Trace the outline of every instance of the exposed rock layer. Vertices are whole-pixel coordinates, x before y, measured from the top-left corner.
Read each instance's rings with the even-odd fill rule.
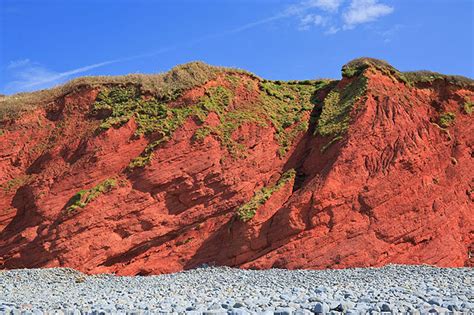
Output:
[[[302,119],[308,122],[308,129],[297,132],[285,154],[281,154],[275,128],[271,123],[245,122],[232,132],[231,138],[244,149],[245,154],[234,156],[212,132],[196,142],[195,136],[202,123],[190,117],[154,150],[149,164],[129,170],[129,163],[143,152],[154,136],[137,136],[136,115],[121,125],[98,132],[102,117],[90,113],[101,87],[81,86],[49,103],[2,122],[0,141],[0,267],[4,269],[30,267],[67,266],[89,273],[114,272],[127,275],[168,273],[194,267],[201,264],[238,266],[246,268],[335,268],[385,265],[389,263],[414,264],[433,264],[439,266],[468,266],[474,263],[474,180],[472,116],[466,112],[465,104],[474,101],[473,83],[460,85],[441,78],[411,84],[377,66],[370,66],[359,73],[315,90],[312,100],[315,109],[302,113]],[[228,85],[222,75],[183,92],[170,106],[189,106],[199,101],[209,88],[226,85],[232,92],[231,108],[260,106],[258,100],[262,93],[261,79],[239,72],[240,83]],[[347,130],[331,136],[322,136],[317,128],[330,90],[344,94],[354,80],[364,80],[364,94],[353,98],[348,115],[335,118],[348,120]],[[247,202],[263,187],[273,187],[284,172],[295,169],[297,175],[269,196],[250,220],[244,222],[235,215],[237,209]],[[71,198],[80,191],[95,188],[106,179],[113,179],[116,185],[92,198],[82,207],[70,208]],[[220,124],[219,116],[211,110],[203,123],[210,127]],[[446,112],[455,114],[455,120],[443,129],[439,120]]]

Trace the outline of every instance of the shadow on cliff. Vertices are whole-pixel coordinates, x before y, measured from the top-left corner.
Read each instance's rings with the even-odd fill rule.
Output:
[[[237,267],[241,265],[255,260],[284,245],[286,240],[304,230],[311,228],[309,215],[312,207],[312,199],[305,203],[297,210],[297,214],[306,226],[302,229],[298,230],[287,228],[295,209],[285,206],[291,200],[298,197],[301,191],[309,189],[314,190],[315,176],[318,183],[322,182],[336,160],[343,141],[336,143],[327,150],[321,150],[330,140],[315,134],[317,121],[321,113],[321,107],[316,104],[311,114],[310,124],[308,130],[300,139],[281,170],[276,168],[273,172],[283,173],[290,169],[295,169],[296,173],[291,195],[279,208],[275,210],[273,216],[262,222],[241,222],[233,215],[207,238],[197,250],[191,259],[185,263],[184,269],[191,269],[204,264],[217,266],[222,265]],[[279,258],[271,267],[285,267],[287,262]],[[276,225],[286,228],[274,231]],[[321,98],[322,100],[327,94],[327,90]],[[311,183],[311,187],[306,187]],[[268,233],[272,233],[271,238]]]
[[[34,200],[34,195],[31,187],[27,185],[19,188],[16,193],[12,201],[12,206],[17,209],[16,214],[10,223],[0,233],[0,242],[1,248],[0,253],[2,265],[0,265],[0,269],[26,268],[43,267],[46,263],[52,259],[52,255],[41,246],[41,239],[39,228],[36,233],[37,235],[33,240],[29,240],[22,235],[23,231],[30,227],[39,226],[42,221],[41,217],[37,214],[37,209]],[[6,246],[3,244],[10,244]]]

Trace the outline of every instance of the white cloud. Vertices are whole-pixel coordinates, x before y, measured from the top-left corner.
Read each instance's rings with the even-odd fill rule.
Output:
[[[76,74],[83,73],[107,65],[155,55],[181,47],[195,44],[207,40],[222,36],[240,32],[283,19],[291,18],[299,20],[299,30],[308,30],[312,27],[320,27],[326,35],[334,34],[342,30],[352,29],[359,24],[370,22],[393,12],[394,8],[384,4],[378,3],[378,0],[352,0],[349,6],[345,6],[345,11],[340,15],[339,10],[347,0],[304,0],[287,8],[279,13],[269,17],[242,25],[233,29],[200,37],[174,46],[165,47],[159,50],[139,55],[123,58],[110,60],[62,72],[53,71],[37,63],[32,62],[28,59],[12,61],[5,67],[13,79],[4,88],[2,92],[9,93],[23,91],[29,91],[48,87],[62,82]],[[397,31],[398,27],[381,34],[386,42],[390,41],[390,37]]]
[[[392,41],[392,40],[403,27],[404,29],[404,25],[400,24],[397,24],[383,31],[379,31],[378,33],[383,39],[385,43],[388,43]]]
[[[6,84],[6,85],[1,92],[9,94],[11,93],[24,92],[47,88],[57,84],[61,83],[75,75],[79,74],[101,67],[108,65],[135,59],[138,59],[155,55],[175,49],[175,46],[170,46],[151,52],[124,58],[110,60],[81,67],[67,71],[61,72],[54,71],[38,63],[29,61],[31,59],[25,59],[12,61],[5,67],[13,79],[13,80]]]
[[[85,72],[103,66],[121,61],[122,60],[112,60],[94,64],[63,72],[57,72],[49,69],[36,62],[32,62],[28,59],[22,59],[24,60],[11,61],[7,67],[14,79],[5,86],[4,91],[8,93],[22,91],[29,91],[48,87],[62,82],[73,75]]]
[[[298,29],[305,31],[313,27],[319,27],[324,30],[324,34],[329,35],[334,34],[341,30],[347,30],[352,29],[357,25],[377,20],[379,18],[393,12],[393,7],[387,5],[379,2],[379,0],[351,0],[350,2],[345,0],[306,0],[288,8],[282,17],[289,17],[294,16],[298,18],[299,23]],[[343,14],[339,13],[342,8]]]
[[[48,86],[42,82],[54,82],[58,75],[58,73],[50,70],[40,64],[32,62],[28,59],[24,59],[22,60],[11,61],[6,68],[11,75],[13,81],[9,82],[4,88],[2,92],[7,93],[13,93],[22,91],[30,91],[36,88],[44,88]]]
[[[377,0],[352,0],[352,1],[347,11],[343,13],[344,26],[346,29],[350,29],[359,24],[365,23],[369,22],[374,21],[380,17],[387,15],[393,12],[394,8],[384,4],[378,3]]]
[[[319,8],[325,11],[333,12],[337,11],[341,4],[342,4],[343,0],[311,0],[307,3],[313,7]]]
[[[20,67],[28,64],[31,61],[28,59],[22,59],[18,60],[10,61],[8,65],[7,64],[7,69],[12,69]]]
[[[334,26],[330,26],[325,32],[326,35],[332,35],[337,33],[340,29],[340,28]]]
[[[281,14],[285,17],[296,16],[301,16],[310,10],[314,9],[318,9],[327,12],[336,12],[344,0],[305,0],[307,1],[302,1],[297,4],[290,6]]]
[[[311,28],[309,27],[316,26],[324,26],[327,24],[328,20],[327,18],[320,15],[312,14],[307,14],[307,15],[302,18],[301,17],[300,23],[299,30],[307,30]]]

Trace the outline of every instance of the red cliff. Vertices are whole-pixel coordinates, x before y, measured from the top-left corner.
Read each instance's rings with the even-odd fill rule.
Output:
[[[474,262],[474,135],[472,126],[474,95],[474,84],[470,79],[427,72],[403,73],[378,60],[360,59],[343,66],[343,79],[285,82],[264,80],[246,72],[194,63],[181,66],[163,75],[85,78],[51,90],[8,96],[0,99],[0,269],[61,266],[70,267],[89,273],[112,272],[131,275],[174,272],[204,264],[237,266],[245,268],[337,268],[382,265],[392,263],[449,266],[472,266]]]

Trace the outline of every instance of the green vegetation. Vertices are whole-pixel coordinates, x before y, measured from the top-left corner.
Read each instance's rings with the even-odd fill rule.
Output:
[[[251,122],[258,123],[260,119],[250,108],[235,109],[231,110],[229,106],[234,96],[232,91],[223,87],[219,86],[214,88],[209,89],[200,101],[198,105],[203,109],[204,117],[200,119],[203,123],[209,112],[213,112],[217,114],[221,124],[214,126],[204,125],[195,132],[194,139],[197,141],[202,141],[206,136],[211,135],[217,138],[221,143],[230,153],[233,157],[240,157],[245,156],[244,147],[233,139],[232,135],[235,130],[243,124],[247,122]]]
[[[320,152],[323,153],[328,149],[335,143],[340,140],[344,138],[343,137],[339,135],[340,136],[337,136],[333,138],[321,148]]]
[[[65,207],[68,214],[72,213],[79,208],[83,208],[89,203],[101,195],[110,191],[117,185],[116,179],[107,179],[94,187],[90,189],[82,190],[75,194],[68,202]]]
[[[14,190],[31,182],[34,178],[34,176],[30,175],[22,175],[8,181],[2,185],[2,189],[6,192],[9,192]]]
[[[313,106],[312,96],[317,89],[331,81],[325,79],[324,84],[317,84],[313,82],[302,84],[292,83],[277,81],[264,81],[260,82],[260,103],[251,107],[243,107],[227,111],[223,111],[219,112],[214,110],[219,116],[221,123],[217,126],[203,126],[195,133],[195,139],[199,140],[204,138],[210,134],[218,138],[233,156],[241,156],[245,154],[243,146],[232,139],[232,134],[237,128],[246,123],[255,123],[263,126],[267,126],[269,122],[274,127],[276,132],[275,137],[280,145],[279,154],[284,155],[297,135],[308,128],[308,123],[302,120],[304,113],[312,110]]]
[[[121,76],[93,76],[74,79],[63,85],[50,89],[27,93],[20,93],[8,96],[4,96],[0,97],[0,121],[11,118],[15,118],[22,112],[33,109],[39,106],[43,106],[59,98],[86,88],[121,86],[134,86],[144,95],[149,95],[158,100],[167,101],[175,99],[181,95],[183,91],[202,84],[217,77],[221,73],[244,73],[253,78],[258,78],[253,74],[242,70],[208,65],[202,62],[193,62],[181,65],[172,68],[169,72],[158,74],[132,74]]]
[[[463,105],[463,110],[466,114],[471,115],[473,111],[474,103],[474,102],[467,100],[466,100]]]
[[[166,103],[160,102],[153,98],[146,100],[142,98],[139,90],[133,86],[127,87],[115,87],[101,91],[98,96],[93,108],[93,113],[108,112],[108,117],[104,119],[100,126],[101,129],[108,129],[112,127],[117,127],[127,122],[133,116],[137,124],[136,135],[150,134],[153,133],[165,137],[169,136],[180,126],[185,122],[186,118],[193,114],[193,108],[189,107],[177,107],[171,108]]]
[[[322,80],[320,81],[307,81],[303,83],[275,81],[260,81],[260,103],[251,107],[242,107],[224,111],[222,105],[215,105],[224,102],[225,105],[225,99],[205,99],[203,103],[209,103],[214,105],[206,106],[207,111],[212,111],[218,114],[220,120],[220,124],[216,126],[211,126],[205,125],[198,129],[193,138],[198,141],[202,141],[206,136],[211,135],[217,138],[230,153],[233,157],[240,157],[245,155],[245,147],[232,139],[232,134],[237,128],[246,123],[254,123],[263,126],[267,126],[269,122],[276,130],[276,139],[280,145],[279,153],[282,157],[291,145],[296,136],[308,128],[308,122],[303,120],[303,115],[314,108],[314,103],[313,96],[316,90],[324,87],[332,81],[328,80]]]
[[[401,81],[410,86],[418,84],[428,83],[430,84],[437,80],[445,81],[447,83],[461,87],[472,87],[474,83],[472,79],[466,77],[454,75],[446,75],[430,71],[420,71],[400,72],[388,63],[382,60],[364,57],[353,60],[343,66],[342,71],[343,78],[344,77],[350,78],[359,75],[369,68],[374,68],[395,80]]]
[[[447,128],[453,124],[454,124],[455,119],[456,117],[455,113],[451,112],[444,112],[446,113],[442,113],[438,119],[438,125],[443,128]]]
[[[455,75],[446,75],[431,71],[421,70],[422,71],[417,71],[403,72],[402,74],[406,81],[412,85],[427,83],[430,84],[438,80],[447,82],[447,83],[461,87],[473,87],[474,83],[472,79],[463,76]]]
[[[359,58],[351,61],[342,67],[342,76],[349,78],[360,75],[367,69],[372,67],[391,77],[399,78],[401,74],[400,72],[385,61],[372,58],[362,57],[364,58]]]
[[[102,128],[107,128],[117,122],[122,123],[134,116],[138,126],[136,134],[152,134],[159,139],[149,144],[140,156],[131,161],[128,168],[131,169],[147,165],[151,160],[154,151],[157,146],[169,140],[176,129],[183,125],[188,117],[194,117],[199,123],[203,123],[210,112],[215,112],[219,115],[223,115],[227,106],[229,105],[233,97],[232,92],[226,88],[221,86],[209,88],[199,103],[184,107],[170,107],[168,104],[160,103],[153,99],[147,100],[143,100],[135,98],[125,98],[124,102],[112,106],[112,114],[101,124]],[[211,132],[207,130],[201,130],[194,138],[198,140],[204,138],[203,132]],[[98,103],[99,107],[94,109],[99,111],[102,103]],[[118,108],[116,114],[113,108]],[[130,96],[134,93],[128,93]]]
[[[149,144],[148,145],[141,154],[141,155],[131,161],[128,166],[128,170],[133,170],[134,168],[138,168],[143,167],[150,163],[151,159],[152,159],[154,150],[162,143],[163,143],[169,140],[169,137],[164,137],[160,139],[153,142]]]
[[[354,105],[365,92],[367,83],[366,77],[362,76],[352,81],[348,86],[347,86],[341,90],[337,89],[333,89],[325,98],[321,113],[315,133],[318,133],[323,136],[330,136],[336,138],[344,134],[348,130],[350,119],[350,113]]]
[[[184,240],[181,240],[176,242],[176,246],[181,246],[186,244],[190,242],[194,239],[193,237],[189,237]]]
[[[256,212],[260,206],[264,204],[274,193],[282,188],[290,181],[294,179],[296,175],[296,171],[294,169],[290,169],[281,175],[281,176],[277,183],[273,185],[268,187],[264,187],[255,193],[251,200],[238,208],[236,212],[236,216],[240,221],[246,222],[250,220],[255,216]]]
[[[317,90],[326,86],[331,81],[325,80],[302,84],[281,82],[261,82],[261,89],[264,93],[261,94],[261,99],[262,105],[258,107],[266,117],[272,124],[276,132],[275,136],[280,146],[279,155],[283,156],[292,144],[297,135],[308,129],[308,122],[303,120],[303,116],[313,109],[315,101],[313,96]]]
[[[219,115],[223,115],[227,106],[229,105],[233,97],[232,92],[226,88],[221,86],[213,87],[209,88],[204,96],[199,103],[190,106],[172,107],[167,103],[159,101],[154,98],[143,99],[140,92],[135,86],[130,86],[126,87],[115,87],[101,91],[98,96],[93,108],[95,114],[106,112],[108,117],[104,119],[100,126],[101,130],[119,126],[125,123],[133,116],[137,125],[136,135],[153,135],[153,137],[158,139],[149,144],[139,157],[135,159],[130,163],[129,168],[142,167],[149,163],[152,157],[154,149],[160,144],[169,140],[176,129],[183,125],[189,117],[195,118],[199,123],[203,123],[210,111],[215,112]]]

